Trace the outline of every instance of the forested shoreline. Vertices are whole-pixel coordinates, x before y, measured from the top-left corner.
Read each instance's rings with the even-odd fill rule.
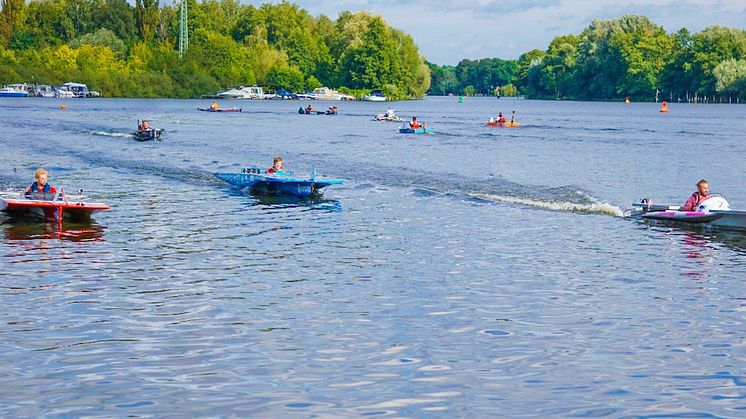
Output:
[[[21,0],[2,0],[0,19],[0,84],[27,82],[31,83],[58,84],[71,80],[86,83],[108,97],[194,97],[223,90],[227,86],[260,84],[274,89],[301,91],[323,86],[341,87],[345,90],[382,89],[387,96],[399,98],[422,97],[429,88],[430,78],[429,70],[411,36],[391,27],[380,17],[364,12],[342,12],[335,21],[323,15],[314,17],[296,4],[285,2],[258,6],[242,5],[235,0],[188,1],[189,21],[189,48],[181,59],[178,53],[179,7],[160,6],[158,0],[137,0],[134,8],[125,0],[52,0],[25,2]]]
[[[557,36],[545,50],[528,51],[515,60],[492,58],[463,60],[453,67],[426,62],[411,36],[388,25],[381,17],[365,12],[343,12],[334,20],[322,15],[314,17],[294,3],[284,2],[258,6],[242,5],[236,0],[187,1],[189,13],[189,48],[181,59],[177,50],[180,6],[160,6],[158,0],[137,0],[133,7],[125,0],[2,0],[0,19],[0,84],[21,83],[60,84],[67,81],[82,82],[110,97],[194,97],[219,91],[229,86],[258,84],[272,89],[286,89],[297,92],[325,86],[356,93],[378,88],[391,98],[418,98],[426,95],[522,95],[528,98],[578,100],[663,100],[707,102],[740,102],[746,100],[746,30],[712,26],[692,35],[686,28],[670,34],[644,16],[628,15],[612,20],[596,20],[580,34]]]
[[[614,20],[596,20],[579,35],[565,35],[556,37],[545,50],[533,50],[525,53],[517,60],[503,60],[491,58],[480,60],[463,60],[456,66],[439,66],[428,62],[432,75],[431,94],[523,95],[528,98],[582,100],[622,100],[628,97],[634,101],[667,100],[697,102],[746,102],[746,31],[734,28],[711,26],[694,35],[685,28],[670,34],[644,16],[628,15]]]

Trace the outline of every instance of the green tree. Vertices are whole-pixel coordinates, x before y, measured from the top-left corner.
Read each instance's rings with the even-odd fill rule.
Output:
[[[118,58],[122,59],[126,58],[127,49],[123,41],[120,39],[110,29],[101,28],[94,32],[86,34],[70,43],[73,48],[79,48],[83,45],[95,45],[107,47],[118,56]]]

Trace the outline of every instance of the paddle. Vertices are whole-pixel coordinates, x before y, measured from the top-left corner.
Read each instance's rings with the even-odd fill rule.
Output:
[[[515,110],[513,110],[512,113],[510,124],[512,125],[514,124]]]

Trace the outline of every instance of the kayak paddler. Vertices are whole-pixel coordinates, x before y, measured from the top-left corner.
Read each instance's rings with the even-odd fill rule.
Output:
[[[213,101],[211,105],[211,109],[215,110],[219,110],[217,109],[219,108],[217,102]]]
[[[697,184],[697,191],[691,195],[684,205],[680,209],[680,211],[696,211],[698,206],[706,200],[710,198],[709,191],[709,185],[706,179],[701,179]]]
[[[499,123],[503,123],[507,122],[505,117],[504,116],[501,112],[499,112],[497,122]]]

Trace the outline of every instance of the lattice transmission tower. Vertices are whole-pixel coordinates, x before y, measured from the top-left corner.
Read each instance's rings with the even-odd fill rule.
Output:
[[[179,58],[182,58],[184,53],[188,50],[188,15],[187,0],[181,0],[179,27]]]

